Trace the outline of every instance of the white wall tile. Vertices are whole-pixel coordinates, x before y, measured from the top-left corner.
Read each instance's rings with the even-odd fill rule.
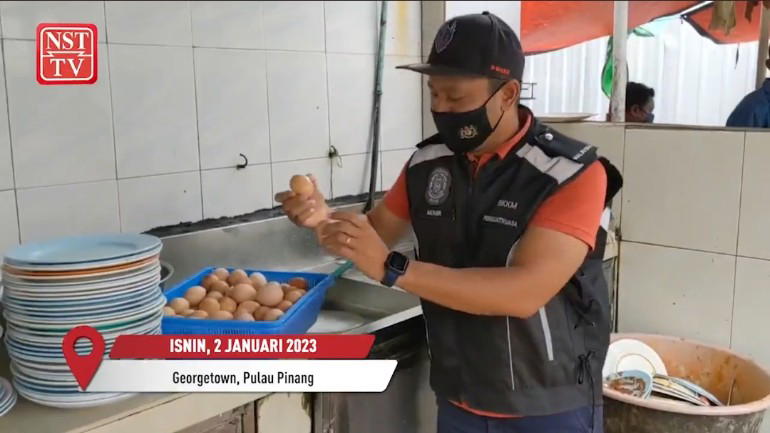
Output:
[[[104,2],[98,1],[1,1],[0,6],[0,16],[2,20],[2,32],[4,38],[25,39],[35,40],[36,27],[39,23],[62,22],[87,23],[95,24],[97,28],[97,37],[100,42],[105,41],[104,32],[105,27],[104,12]]]
[[[325,51],[324,13],[324,4],[320,1],[268,1],[262,3],[262,17],[264,48],[277,50]]]
[[[742,191],[742,197],[740,207],[740,223],[738,253],[742,255],[766,259],[770,259],[770,232],[767,228],[767,223],[770,219],[770,190],[767,186],[770,182],[770,172],[767,168],[767,162],[770,158],[770,132],[748,132],[746,136],[746,145],[744,159]]]
[[[215,218],[240,215],[262,209],[273,207],[271,166],[267,164],[251,166],[238,170],[231,168],[202,171],[203,218]]]
[[[263,2],[241,1],[193,1],[191,5],[193,42],[194,46],[230,48],[263,48],[263,38],[261,10]]]
[[[116,154],[119,178],[187,171],[199,169],[193,73],[192,48],[172,47],[111,45],[110,50],[110,62],[115,129]]]
[[[273,161],[284,161],[322,157],[328,154],[329,139],[325,57],[320,53],[284,53],[272,52],[267,54],[270,137]]]
[[[735,299],[732,334],[732,348],[740,353],[754,358],[767,368],[770,368],[770,345],[758,342],[758,332],[770,329],[770,291],[767,286],[770,281],[770,261],[751,259],[738,257],[736,272]]]
[[[623,217],[622,226],[624,239],[634,241],[702,250],[735,254],[737,242],[739,197],[744,138],[744,132],[627,129],[624,167],[625,181],[623,193]]]
[[[378,29],[379,23],[378,2],[372,1],[325,1],[326,42],[326,52],[374,54],[378,43]]]
[[[22,242],[38,241],[63,236],[96,233],[116,233],[120,231],[117,183],[113,180],[100,182],[76,184],[17,190],[17,198]]]
[[[14,188],[14,177],[12,163],[10,138],[8,126],[8,105],[1,102],[6,100],[6,91],[5,86],[0,86],[0,191]],[[5,69],[3,66],[2,52],[0,49],[0,83],[5,83]]]
[[[331,198],[331,161],[327,158],[317,159],[272,163],[273,181],[273,196],[279,192],[289,190],[289,183],[292,176],[296,174],[311,174],[315,176],[324,197]]]
[[[200,139],[201,168],[206,169],[213,168],[234,167],[242,162],[241,152],[247,157],[251,165],[270,161],[269,127],[268,122],[265,53],[253,51],[195,48],[195,59],[198,126]]]
[[[642,332],[663,334],[693,339],[727,347],[730,343],[735,257],[731,256],[673,248],[623,242],[620,252],[619,287],[619,331],[624,332]]]
[[[146,44],[171,45],[183,45],[190,46],[192,42],[191,20],[189,2],[185,1],[105,1],[108,42]]]
[[[13,247],[19,244],[19,230],[17,213],[15,191],[2,191],[0,194],[0,256]]]
[[[395,182],[414,151],[413,149],[406,149],[408,150],[387,151],[382,153],[381,161],[382,173],[382,190],[389,190]]]
[[[364,154],[348,155],[342,156],[342,168],[336,164],[332,164],[332,190],[334,198],[365,193],[368,193],[369,189],[371,161],[371,153]],[[382,189],[380,176],[378,176],[376,187],[377,192]]]
[[[192,172],[118,180],[119,185],[122,231],[127,232],[141,232],[157,227],[177,224],[183,222],[194,222],[202,219],[202,212],[200,172]]]
[[[386,150],[392,150],[410,148],[416,145],[422,138],[421,74],[409,70],[395,69],[398,65],[420,62],[420,57],[387,56],[384,64],[381,131],[382,142],[381,149]]]
[[[369,151],[371,146],[372,108],[373,103],[375,59],[373,55],[349,54],[327,54],[327,58],[329,90],[329,112],[331,144],[335,146],[340,154],[350,154],[363,153]]]
[[[34,57],[35,43],[31,41],[16,41],[6,40],[4,43],[11,131],[16,182],[16,187],[30,187],[103,180],[115,178],[115,160],[109,90],[110,77],[106,55],[99,55],[99,80],[93,85],[40,86],[36,80]],[[98,44],[102,54],[106,53],[106,44]]]
[[[388,55],[415,56],[419,57],[421,54],[421,1],[390,1],[388,4],[388,9],[386,29],[386,49],[385,53]],[[429,38],[434,37],[431,34]]]

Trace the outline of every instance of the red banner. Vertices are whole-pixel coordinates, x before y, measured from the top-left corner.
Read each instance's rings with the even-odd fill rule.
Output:
[[[110,359],[362,359],[366,358],[374,342],[374,335],[121,335],[116,340],[110,352]]]

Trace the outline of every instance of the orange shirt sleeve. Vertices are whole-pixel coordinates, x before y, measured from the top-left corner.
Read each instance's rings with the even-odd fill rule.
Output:
[[[396,181],[390,189],[385,195],[383,199],[383,203],[387,209],[400,218],[409,221],[410,219],[409,206],[406,182],[406,165],[405,165]]]
[[[607,181],[605,170],[598,160],[591,165],[573,181],[563,187],[545,201],[536,212],[529,225],[555,230],[567,234],[585,242],[592,250],[595,246],[595,240],[604,208]]]

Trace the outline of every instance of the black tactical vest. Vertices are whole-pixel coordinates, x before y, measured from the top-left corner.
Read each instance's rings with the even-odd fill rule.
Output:
[[[601,402],[601,370],[608,346],[610,329],[608,288],[602,272],[605,228],[599,230],[596,247],[566,286],[536,314],[528,319],[468,314],[422,300],[431,360],[431,386],[439,397],[464,403],[475,409],[499,413],[533,416],[552,414]],[[472,267],[501,267],[509,264],[517,242],[538,207],[561,187],[575,178],[594,162],[600,159],[608,173],[607,207],[621,185],[620,175],[605,158],[598,158],[594,147],[567,137],[534,121],[524,137],[503,160],[495,157],[473,174],[474,168],[465,155],[454,155],[436,135],[421,142],[409,162],[406,175],[411,219],[416,237],[416,251],[419,260],[455,268]]]

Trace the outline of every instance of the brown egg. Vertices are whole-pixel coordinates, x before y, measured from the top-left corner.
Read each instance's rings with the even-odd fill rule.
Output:
[[[285,299],[286,300],[295,303],[304,295],[303,291],[299,290],[294,290],[286,294]]]
[[[278,304],[276,308],[282,311],[286,312],[293,304],[292,302],[287,300],[283,300]]]
[[[307,290],[308,286],[308,281],[301,277],[296,277],[289,280],[288,284],[298,289]]]
[[[201,310],[196,310],[188,317],[193,318],[200,319],[204,319],[209,317],[209,313],[205,311]]]
[[[164,306],[163,308],[164,316],[175,316],[176,314],[176,312],[172,307],[168,306]]]
[[[282,283],[284,284],[281,284],[281,288],[284,293],[285,294],[291,291],[297,290],[299,289],[286,283]]]
[[[231,312],[225,311],[216,311],[210,314],[209,313],[209,318],[213,320],[229,320],[233,319],[233,316]]]
[[[221,309],[219,300],[209,297],[205,297],[200,303],[198,307],[200,310],[208,312],[210,316],[212,313],[218,311]]]
[[[260,321],[264,320],[264,318],[265,314],[272,308],[264,306],[260,306],[254,313],[253,315],[255,319],[255,320]]]
[[[219,301],[220,305],[220,310],[230,312],[228,313],[233,313],[237,309],[237,305],[236,301],[229,297],[225,296]]]
[[[204,288],[209,289],[211,288],[214,283],[220,281],[218,277],[214,274],[210,274],[203,278],[201,284]]]
[[[283,299],[283,292],[279,284],[274,282],[271,282],[260,288],[257,293],[256,301],[265,306],[273,307],[279,304]]]
[[[224,281],[219,280],[215,282],[209,287],[209,292],[219,292],[224,294],[229,288],[230,287],[228,283]]]
[[[196,311],[192,309],[188,309],[184,311],[182,311],[179,315],[181,316],[188,317],[194,313]]]
[[[254,300],[256,297],[257,291],[254,287],[249,284],[240,283],[234,287],[232,292],[230,295],[237,303],[241,303],[248,300]]]
[[[224,296],[225,295],[221,292],[215,291],[210,291],[212,292],[208,292],[206,297],[208,298],[212,298],[218,300],[222,299]]]
[[[294,175],[290,180],[290,187],[293,192],[299,195],[307,197],[311,196],[314,192],[315,188],[311,180],[308,176],[302,175]]]
[[[199,286],[192,286],[185,292],[184,298],[188,301],[190,306],[197,306],[203,299],[206,295],[206,288]]]
[[[190,304],[188,300],[184,298],[174,298],[169,302],[168,306],[172,308],[178,314],[190,308]]]
[[[241,269],[237,269],[230,273],[230,274],[227,280],[228,283],[232,286],[234,286],[239,283],[244,279],[248,280],[248,276],[245,271]]]
[[[241,302],[238,306],[238,310],[243,310],[248,312],[251,313],[255,312],[261,305],[257,302],[252,300],[246,300],[248,301]]]
[[[215,275],[221,280],[226,281],[229,275],[229,271],[225,268],[220,267],[216,269],[213,273]]]
[[[266,278],[262,273],[258,272],[253,272],[249,277],[249,279],[255,288],[259,288],[264,285],[268,283]]]
[[[255,321],[254,317],[249,313],[247,312],[243,312],[235,315],[235,319],[241,321]]]
[[[264,320],[267,321],[274,321],[279,319],[284,313],[284,312],[278,309],[273,308],[267,311],[264,316]]]

